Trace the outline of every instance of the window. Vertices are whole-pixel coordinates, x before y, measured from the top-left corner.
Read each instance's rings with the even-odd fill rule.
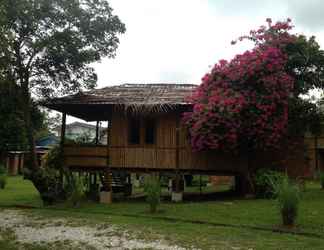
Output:
[[[156,124],[155,120],[151,119],[147,119],[146,121],[145,119],[145,144],[155,144],[156,136]]]
[[[128,141],[131,144],[140,144],[140,120],[136,118],[131,118],[129,121]]]

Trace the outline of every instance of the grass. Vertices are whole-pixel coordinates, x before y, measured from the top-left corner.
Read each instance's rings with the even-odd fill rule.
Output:
[[[27,205],[37,206],[38,208],[27,212],[38,216],[51,217],[78,218],[86,219],[91,223],[113,223],[139,234],[143,237],[154,238],[156,234],[162,234],[170,241],[185,246],[194,246],[205,249],[323,249],[324,240],[324,191],[320,189],[320,184],[315,182],[308,182],[306,191],[302,193],[300,210],[297,222],[298,230],[302,232],[323,235],[323,239],[287,234],[283,234],[238,227],[233,228],[227,227],[214,226],[207,224],[194,224],[189,222],[179,221],[179,219],[196,220],[211,223],[233,224],[239,226],[262,227],[270,229],[280,224],[280,214],[275,200],[236,199],[202,202],[186,202],[179,204],[175,204],[168,202],[162,202],[159,213],[152,215],[148,213],[148,205],[142,201],[119,201],[109,205],[105,205],[88,202],[84,203],[77,209],[68,207],[63,204],[53,207],[42,208],[41,202],[37,193],[29,182],[19,177],[9,177],[8,184],[5,190],[0,190],[0,206]],[[175,218],[169,221],[161,220],[160,217]]]
[[[34,206],[38,207],[42,206],[42,202],[37,191],[29,180],[25,180],[21,177],[20,176],[16,177],[8,177],[7,184],[4,190],[0,190],[0,206],[13,206],[15,205]]]

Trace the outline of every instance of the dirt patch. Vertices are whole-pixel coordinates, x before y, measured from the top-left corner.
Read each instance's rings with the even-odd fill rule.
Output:
[[[111,249],[119,250],[126,249],[147,249],[170,250],[183,250],[188,249],[175,245],[168,244],[165,240],[158,240],[148,241],[135,238],[132,232],[124,231],[113,225],[106,224],[100,224],[91,226],[87,225],[79,225],[70,221],[59,219],[48,220],[27,215],[16,210],[0,210],[0,228],[10,230],[13,232],[17,243],[22,243],[44,245],[58,243],[69,243],[69,249],[73,248],[78,249],[98,249],[96,250]]]

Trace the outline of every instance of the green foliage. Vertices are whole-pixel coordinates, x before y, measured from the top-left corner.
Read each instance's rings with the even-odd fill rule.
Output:
[[[68,169],[64,169],[63,166],[61,151],[59,145],[51,149],[46,155],[44,161],[44,165],[40,168],[32,170],[26,168],[24,173],[26,178],[30,179],[34,183],[35,187],[39,192],[42,199],[45,205],[50,205],[57,202],[65,200],[69,197],[72,189],[71,184],[72,174]]]
[[[48,168],[39,168],[31,170],[27,168],[24,168],[24,176],[32,181],[35,187],[40,194],[40,196],[45,206],[46,205],[51,205],[56,202],[60,199],[61,187],[60,185],[58,172],[54,169]]]
[[[83,132],[83,133],[77,136],[74,141],[75,141],[76,144],[94,144],[95,142],[94,143],[94,138],[92,138],[90,132]]]
[[[20,87],[9,81],[0,81],[0,147],[0,151],[11,150],[19,150],[26,149],[27,139],[27,134],[26,130],[24,126],[22,109],[23,105],[20,96]],[[31,106],[32,125],[34,129],[34,134],[48,134],[48,130],[46,124],[46,120],[45,113],[39,110],[34,103]]]
[[[282,221],[283,225],[288,226],[294,226],[298,215],[298,211],[300,198],[300,191],[297,185],[289,180],[290,179],[286,176],[281,182],[277,183],[274,184],[275,195],[277,196],[277,199],[282,219]]]
[[[0,163],[0,189],[4,189],[7,183],[7,173],[6,168],[2,165]]]
[[[22,118],[20,110],[20,102],[17,94],[18,90],[15,86],[8,82],[0,81],[0,142],[0,151],[5,150],[11,145],[22,145],[26,144],[25,129],[24,131]]]
[[[281,183],[285,177],[281,172],[275,171],[268,169],[259,169],[256,173],[254,180],[255,181],[256,195],[257,198],[275,198],[276,193],[275,192],[275,187]]]
[[[318,105],[314,103],[310,100],[298,98],[291,98],[289,101],[289,106],[288,127],[289,135],[295,137],[304,136],[305,132],[308,131],[315,135],[319,135],[321,132],[321,120],[323,120],[323,114]]]
[[[324,172],[322,171],[320,171],[319,174],[319,179],[321,186],[322,189],[324,189]]]
[[[7,176],[5,175],[0,175],[0,189],[4,189],[7,183]]]
[[[1,0],[0,5],[1,12],[0,25],[0,66],[3,72],[16,79],[27,89],[33,88],[37,93],[47,97],[59,92],[64,93],[75,92],[83,88],[94,88],[97,78],[93,68],[88,64],[100,60],[103,56],[113,57],[119,43],[118,34],[125,33],[125,26],[114,13],[106,0],[87,0],[83,1],[59,0],[39,0],[35,1],[25,0]]]
[[[75,175],[73,175],[72,179],[71,192],[69,195],[69,196],[68,200],[72,203],[73,207],[77,207],[79,206],[81,201],[84,196],[85,192],[84,188],[84,184],[82,178],[78,177]]]
[[[58,170],[62,168],[63,164],[63,159],[60,146],[54,146],[54,147],[50,149],[50,150],[44,157],[44,167]]]
[[[1,164],[0,165],[0,175],[4,175],[7,174],[7,171],[5,167]]]
[[[157,208],[160,203],[161,189],[161,185],[158,177],[154,175],[150,175],[152,176],[147,177],[145,181],[144,187],[144,191],[146,194],[146,200],[149,204],[151,213],[155,213],[157,210]]]
[[[85,89],[95,88],[97,77],[91,64],[105,57],[114,57],[119,43],[118,35],[125,32],[125,26],[114,13],[106,0],[86,0],[82,1],[70,0],[39,0],[35,1],[27,0],[1,0],[0,5],[0,81],[7,81],[19,88],[19,99],[22,103],[23,124],[26,130],[29,146],[34,153],[34,129],[32,112],[33,102],[30,93],[46,98],[58,95],[75,93]],[[48,180],[39,180],[40,176],[47,176],[39,170],[35,171],[40,173],[34,177],[34,171],[37,167],[36,155],[31,153],[31,168],[35,168],[29,173],[32,181],[36,179],[44,184]]]
[[[312,99],[308,98],[299,98],[303,95],[308,95],[310,90],[319,89],[324,89],[324,84],[323,80],[324,74],[324,52],[316,41],[314,36],[308,38],[303,35],[299,35],[294,43],[289,44],[285,49],[285,50],[288,55],[289,59],[287,62],[287,70],[295,79],[293,95],[289,102],[289,120],[288,125],[289,135],[294,136],[303,136],[306,130],[318,135],[320,132],[320,122],[323,117],[322,112]]]
[[[299,97],[302,94],[307,94],[311,90],[315,88],[323,89],[324,85],[323,81],[324,73],[324,52],[316,41],[314,35],[308,38],[303,35],[299,35],[294,43],[290,43],[285,49],[285,52],[288,54],[289,58],[287,65],[287,70],[290,74],[294,76],[295,80],[294,89],[294,93],[295,97]]]
[[[76,176],[72,174],[69,170],[63,167],[63,160],[60,146],[55,146],[47,153],[44,160],[43,173],[40,177],[46,179],[43,185],[47,185],[48,189],[53,190],[53,192],[46,191],[46,193],[49,193],[51,197],[50,197],[53,203],[55,202],[62,201],[67,199],[70,200],[72,196],[78,196],[75,193],[78,188],[79,184]]]

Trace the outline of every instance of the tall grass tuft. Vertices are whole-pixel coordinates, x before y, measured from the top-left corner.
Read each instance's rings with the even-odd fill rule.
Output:
[[[79,207],[81,202],[83,198],[85,193],[83,181],[81,178],[74,175],[72,179],[71,191],[68,199],[72,204],[73,207]]]
[[[146,200],[148,203],[150,207],[150,211],[151,213],[155,213],[157,212],[157,208],[160,203],[161,189],[161,185],[158,176],[152,175],[145,179],[145,181],[144,190],[146,194]]]
[[[290,181],[288,177],[286,176],[282,181],[276,184],[274,188],[278,203],[282,219],[282,222],[284,226],[294,226],[298,215],[298,211],[300,199],[300,191],[297,184],[294,183]]]

